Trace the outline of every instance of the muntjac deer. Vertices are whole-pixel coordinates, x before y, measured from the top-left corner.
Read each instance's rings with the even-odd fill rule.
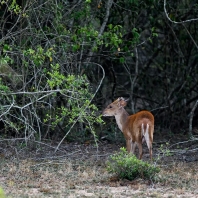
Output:
[[[105,116],[115,116],[116,121],[119,128],[123,133],[126,141],[127,151],[130,152],[134,153],[136,146],[137,145],[138,145],[139,151],[139,159],[143,158],[142,157],[143,152],[142,147],[142,143],[146,140],[150,155],[150,159],[152,160],[152,147],[154,128],[154,116],[148,111],[141,111],[135,114],[131,115],[128,114],[124,108],[126,106],[127,102],[123,97],[120,97],[112,103],[108,105],[106,109],[103,111],[102,115]]]

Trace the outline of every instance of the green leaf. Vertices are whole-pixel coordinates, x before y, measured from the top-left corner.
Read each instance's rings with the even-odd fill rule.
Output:
[[[125,61],[126,60],[122,57],[120,57],[119,60],[120,63],[124,63]]]

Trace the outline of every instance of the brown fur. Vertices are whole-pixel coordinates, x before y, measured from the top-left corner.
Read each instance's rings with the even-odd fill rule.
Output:
[[[150,159],[152,159],[152,147],[154,128],[154,117],[151,112],[147,111],[144,110],[132,115],[128,115],[128,114],[124,108],[125,105],[126,107],[127,102],[125,101],[123,97],[119,98],[109,105],[107,107],[103,112],[103,116],[115,116],[116,120],[117,123],[125,138],[128,152],[130,152],[134,153],[136,145],[137,143],[139,150],[139,159],[141,159],[143,154],[142,149],[142,143],[146,140],[150,155]],[[148,128],[148,134],[146,134],[147,126]],[[142,128],[142,123],[143,125],[143,131]]]

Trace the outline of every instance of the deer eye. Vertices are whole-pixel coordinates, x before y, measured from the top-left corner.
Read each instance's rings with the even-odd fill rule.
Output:
[[[109,106],[109,108],[112,108],[112,106]]]

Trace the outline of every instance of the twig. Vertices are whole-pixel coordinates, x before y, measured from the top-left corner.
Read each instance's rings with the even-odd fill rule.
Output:
[[[177,145],[182,144],[183,144],[194,141],[198,140],[198,139],[189,139],[189,140],[181,142],[176,143],[169,146],[169,148],[170,148]]]
[[[12,104],[8,106],[10,107],[5,111],[3,111],[5,112],[0,115],[0,119],[2,116],[7,114],[13,106],[14,104],[14,98],[12,98],[13,100]]]
[[[173,23],[177,24],[181,24],[189,22],[198,20],[198,18],[192,19],[187,20],[179,22],[175,21],[174,21],[171,19],[170,18],[168,15],[166,8],[166,0],[164,0],[164,11],[167,18],[167,19]]]
[[[197,44],[188,30],[184,24],[182,23],[183,26],[187,32],[193,42],[197,49],[198,49],[198,45]]]
[[[132,108],[132,112],[135,113],[135,108],[134,99],[133,95],[134,97],[134,88],[138,75],[138,73],[139,59],[137,47],[135,47],[136,60],[135,65],[135,75],[132,81],[131,86],[131,100]],[[131,76],[130,77],[131,79]]]
[[[87,105],[87,106],[84,107],[81,111],[79,115],[70,128],[62,139],[59,143],[55,150],[55,152],[57,151],[59,147],[67,136],[71,131],[72,129],[76,124],[80,118],[83,113],[87,108],[94,98],[101,86],[105,76],[105,72],[103,67],[99,64],[95,63],[91,63],[94,64],[96,64],[98,66],[102,69],[103,75],[97,88],[93,96]],[[88,62],[87,64],[89,64]]]
[[[101,37],[102,33],[103,34],[105,28],[108,21],[109,16],[110,14],[110,10],[112,6],[113,0],[108,0],[107,4],[106,2],[107,7],[106,10],[106,14],[103,22],[100,28],[99,35],[98,33],[98,38]],[[90,62],[91,58],[93,55],[93,50],[91,49],[88,56],[89,58],[88,57],[87,62]],[[96,45],[96,40],[93,45],[94,48]]]
[[[188,133],[190,138],[193,139],[192,128],[192,124],[194,113],[195,110],[198,104],[198,100],[197,100],[191,111],[189,115],[190,119],[189,117],[189,133]]]
[[[20,92],[21,91],[17,92],[9,92],[11,93],[1,91],[0,94],[11,95],[16,95],[25,94],[30,95],[41,94],[46,93],[50,93],[54,92],[52,93],[61,92],[68,92],[73,93],[73,91],[71,91],[64,89],[58,89],[54,90],[42,91],[41,90],[32,92],[28,92],[24,91]]]

